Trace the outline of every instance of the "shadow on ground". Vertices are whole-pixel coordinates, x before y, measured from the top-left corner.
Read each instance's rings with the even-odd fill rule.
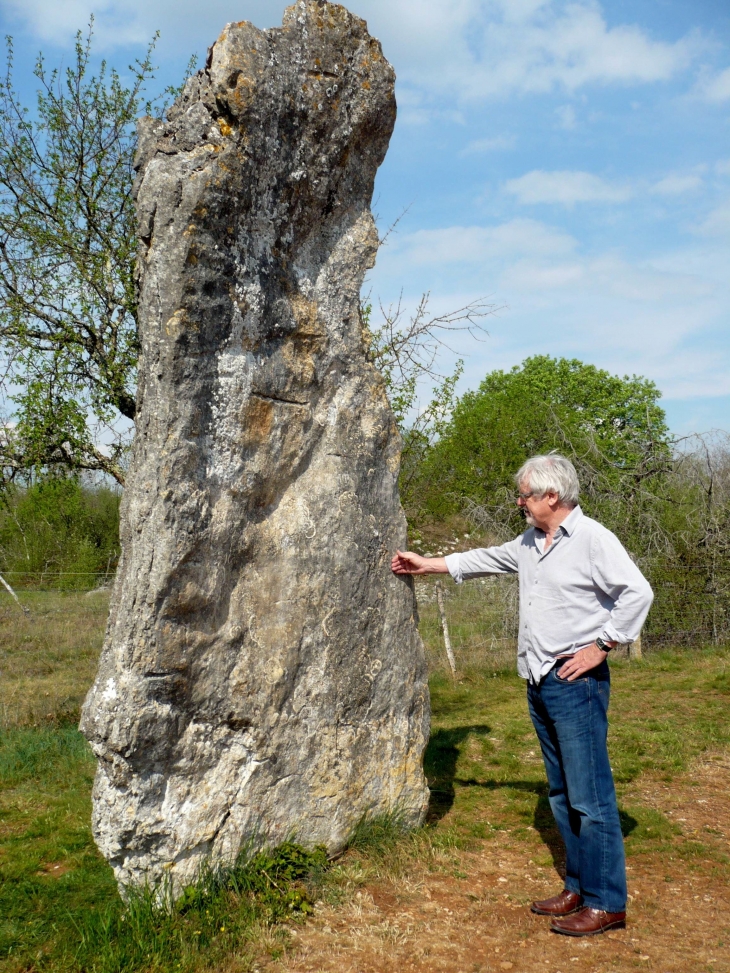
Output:
[[[492,731],[488,724],[479,724],[438,730],[432,734],[424,755],[424,770],[430,786],[430,799],[426,819],[426,823],[435,823],[444,817],[452,808],[455,797],[454,784],[456,776],[456,768],[462,746],[471,735],[486,736]]]
[[[431,791],[426,823],[435,823],[443,818],[452,808],[455,800],[455,783],[462,787],[478,787],[488,791],[509,789],[533,793],[536,797],[533,819],[533,825],[550,852],[556,869],[563,875],[565,855],[563,843],[554,821],[548,798],[547,783],[521,780],[498,781],[493,779],[480,780],[456,777],[456,769],[462,746],[471,735],[486,736],[491,732],[491,727],[485,723],[448,729],[439,729],[431,737],[424,756],[424,769],[431,786]],[[620,809],[619,813],[623,837],[627,836],[637,827],[637,820]]]

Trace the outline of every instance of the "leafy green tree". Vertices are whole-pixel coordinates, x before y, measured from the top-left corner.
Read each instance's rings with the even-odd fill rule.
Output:
[[[85,589],[113,576],[119,554],[118,523],[120,497],[118,492],[103,486],[92,488],[83,486],[76,478],[49,475],[26,487],[10,487],[6,492],[0,514],[0,571],[12,584],[20,587],[42,583],[63,589]]]
[[[134,266],[137,246],[132,195],[135,117],[153,107],[144,97],[145,86],[153,77],[151,44],[144,59],[131,66],[132,84],[126,87],[117,71],[102,62],[97,74],[91,73],[91,27],[85,41],[77,34],[74,63],[64,72],[47,70],[41,54],[33,71],[40,85],[34,112],[29,111],[13,87],[13,42],[8,39],[7,72],[0,86],[0,351],[2,357],[0,465],[5,483],[16,475],[46,469],[102,471],[123,484],[129,420],[134,420],[138,347]]]
[[[672,458],[664,412],[658,404],[660,393],[652,381],[639,377],[619,377],[580,361],[535,355],[510,371],[494,371],[487,375],[477,390],[460,397],[449,421],[418,473],[422,514],[438,517],[479,508],[485,521],[497,534],[508,535],[519,529],[521,523],[515,507],[513,474],[527,457],[555,449],[571,457],[579,468],[587,509],[611,523],[619,523],[631,507],[634,520],[654,496],[651,489]]]

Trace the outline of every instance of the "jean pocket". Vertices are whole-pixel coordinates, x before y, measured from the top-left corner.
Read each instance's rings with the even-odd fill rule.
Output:
[[[560,669],[563,667],[555,667],[553,670],[553,674],[556,681],[562,684],[570,685],[586,683],[588,680],[588,675],[580,676],[572,680],[560,676]]]

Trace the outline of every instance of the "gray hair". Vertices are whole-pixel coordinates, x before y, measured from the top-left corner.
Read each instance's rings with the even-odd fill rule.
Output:
[[[557,453],[534,456],[524,463],[515,476],[515,480],[519,487],[522,483],[529,485],[529,489],[536,494],[543,495],[548,492],[553,492],[557,494],[561,503],[572,506],[577,504],[580,491],[580,485],[576,471],[572,463],[568,459]]]

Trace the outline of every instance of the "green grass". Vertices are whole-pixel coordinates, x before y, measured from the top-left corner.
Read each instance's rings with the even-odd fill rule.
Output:
[[[327,866],[321,853],[307,855],[290,845],[273,854],[243,861],[226,873],[204,875],[173,909],[160,910],[149,893],[138,894],[124,908],[110,869],[96,850],[90,830],[90,796],[95,761],[68,716],[87,690],[103,631],[103,609],[82,596],[51,597],[35,604],[36,628],[19,617],[3,633],[4,669],[10,661],[16,688],[21,680],[28,690],[26,704],[6,709],[0,732],[0,970],[4,973],[55,971],[62,973],[251,970],[263,956],[277,956],[287,945],[287,926],[304,918],[317,898],[343,902],[365,883],[383,876],[405,875],[416,866],[463,875],[462,850],[494,844],[495,854],[506,836],[529,843],[531,857],[543,865],[559,858],[560,848],[547,801],[545,779],[537,742],[526,711],[524,684],[499,650],[488,657],[483,645],[472,660],[461,644],[458,681],[451,680],[433,631],[427,646],[432,669],[432,733],[424,764],[433,793],[427,826],[405,834],[397,813],[361,823],[348,854]],[[640,799],[640,786],[649,781],[685,783],[693,761],[707,751],[726,751],[730,742],[730,653],[724,648],[649,653],[642,662],[613,659],[610,745],[628,854],[680,858],[696,869],[714,869],[724,882],[730,875],[724,843],[710,833],[683,836],[680,826]],[[81,650],[74,657],[72,628],[56,633],[53,618],[78,627]],[[63,673],[64,692],[46,697],[48,681]],[[21,649],[30,635],[34,641],[26,657]]]
[[[126,906],[121,902],[111,870],[96,851],[90,831],[90,792],[94,766],[87,745],[75,728],[63,727],[6,731],[0,737],[0,766],[3,770],[0,797],[0,969],[7,971],[41,970],[110,972],[205,969],[233,956],[241,970],[248,969],[265,946],[271,954],[285,942],[285,932],[276,932],[277,925],[312,912],[312,897],[328,864],[323,851],[306,852],[291,844],[241,860],[233,869],[205,874],[174,903],[163,907],[149,889],[132,894]]]
[[[547,801],[547,791],[539,748],[526,708],[524,684],[513,672],[465,669],[455,683],[441,667],[432,676],[433,729],[424,765],[433,791],[432,820],[448,817],[449,825],[465,836],[488,837],[505,829],[516,835],[535,828],[551,848],[559,844]],[[707,648],[703,650],[654,652],[638,663],[615,659],[612,666],[610,749],[629,854],[660,848],[678,829],[656,811],[635,804],[633,782],[651,777],[667,782],[688,771],[691,761],[706,751],[726,750],[730,744],[730,704],[725,687],[725,676],[730,660],[728,649]]]
[[[67,726],[5,730],[0,736],[0,913],[0,963],[3,969],[53,968],[67,948],[67,941],[76,942],[74,927],[114,906],[119,899],[111,872],[96,850],[90,834],[90,791],[95,767],[87,745],[75,728]]]

